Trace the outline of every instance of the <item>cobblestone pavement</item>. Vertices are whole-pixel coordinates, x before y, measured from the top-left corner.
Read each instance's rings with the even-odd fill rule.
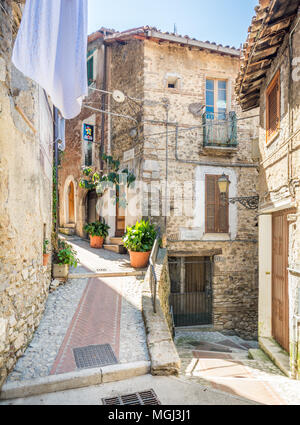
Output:
[[[39,326],[32,340],[24,354],[18,361],[14,369],[8,377],[8,382],[32,379],[49,375],[71,371],[76,369],[73,353],[73,348],[92,345],[110,344],[116,356],[119,363],[149,360],[145,330],[141,310],[141,298],[142,280],[135,277],[96,278],[71,279],[55,291],[49,294],[44,314]],[[85,241],[77,240],[76,245],[82,247],[78,251],[79,260],[88,259],[88,264],[93,263],[95,255],[98,259],[97,266],[94,266],[94,271],[99,266],[113,272],[117,272],[123,269],[124,256],[102,250],[96,254],[85,249]]]
[[[181,377],[189,381],[196,382],[206,386],[240,396],[259,403],[269,405],[300,405],[300,382],[287,377],[267,358],[260,360],[251,360],[248,355],[248,348],[258,348],[257,341],[246,341],[238,337],[219,332],[199,331],[188,331],[178,330],[175,337],[175,341],[181,360]]]

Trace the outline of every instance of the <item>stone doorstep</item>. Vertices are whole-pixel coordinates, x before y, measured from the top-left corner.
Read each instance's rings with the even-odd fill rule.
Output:
[[[115,244],[104,244],[103,247],[106,250],[114,252],[120,254],[126,254],[127,252],[124,246],[123,245]]]
[[[269,357],[274,363],[284,374],[290,378],[292,378],[290,367],[290,359],[288,354],[271,338],[263,337],[259,337],[259,345],[261,348]]]
[[[0,400],[6,400],[25,397],[66,390],[80,388],[112,382],[125,380],[131,378],[139,376],[146,375],[150,372],[150,362],[143,361],[106,366],[101,368],[86,369],[68,373],[56,375],[52,375],[31,380],[7,383],[3,385],[2,390],[0,393]]]
[[[137,271],[127,272],[119,271],[121,272],[113,272],[93,273],[81,273],[83,274],[78,273],[70,274],[68,275],[68,279],[80,279],[98,277],[98,278],[123,277],[139,276],[143,277],[145,276],[145,272],[141,271]]]

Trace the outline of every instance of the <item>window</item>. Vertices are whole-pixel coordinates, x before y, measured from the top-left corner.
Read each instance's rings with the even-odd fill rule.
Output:
[[[179,76],[175,75],[172,75],[168,74],[166,80],[166,87],[169,89],[180,89],[180,80]]]
[[[267,142],[274,137],[277,133],[279,129],[280,123],[280,72],[278,71],[269,86],[266,93],[266,132]]]
[[[92,49],[94,50],[88,51],[87,58],[88,56],[87,65],[87,71],[88,81],[88,85],[91,85],[94,81],[94,55],[93,55],[96,49]]]
[[[206,110],[208,119],[221,119],[226,120],[227,104],[227,81],[223,80],[206,79]]]
[[[205,229],[206,233],[229,233],[229,224],[228,220],[229,216],[228,209],[229,211],[227,196],[222,196],[220,193],[218,183],[219,175],[206,175],[206,194],[205,201],[206,203],[205,208],[206,212],[205,217]]]
[[[89,142],[84,142],[84,165],[87,166],[92,166],[93,164],[92,151],[93,153],[93,143]]]

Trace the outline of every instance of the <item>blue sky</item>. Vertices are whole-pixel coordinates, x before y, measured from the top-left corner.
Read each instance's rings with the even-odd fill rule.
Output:
[[[115,0],[111,1],[97,0],[88,0],[89,6],[89,33],[94,32],[102,26],[120,31],[131,28],[147,25],[154,26],[163,31],[173,32],[175,23],[176,23],[178,35],[188,35],[193,38],[203,41],[209,41],[237,47],[246,40],[248,27],[254,14],[254,7],[258,4],[258,0]]]

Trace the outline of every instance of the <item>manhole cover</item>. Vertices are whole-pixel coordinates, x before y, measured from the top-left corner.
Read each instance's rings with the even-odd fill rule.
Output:
[[[146,391],[134,393],[122,396],[117,396],[109,398],[106,398],[102,399],[103,404],[106,405],[159,405],[161,404],[157,397],[157,396],[153,390],[152,389]]]
[[[83,347],[73,349],[73,352],[77,368],[83,369],[84,368],[90,368],[102,366],[110,365],[118,363],[115,355],[110,345],[108,343],[103,345],[94,345]]]

